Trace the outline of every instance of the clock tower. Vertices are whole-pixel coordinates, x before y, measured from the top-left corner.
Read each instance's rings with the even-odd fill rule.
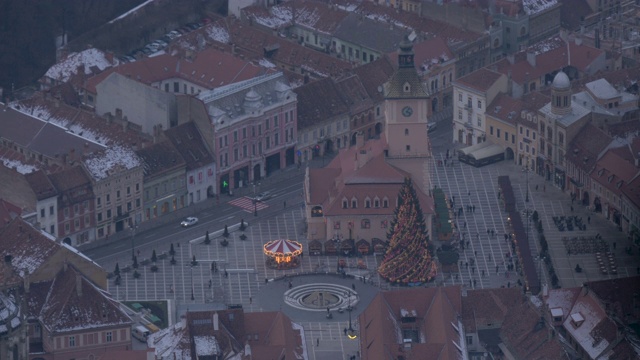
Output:
[[[386,126],[385,133],[388,144],[388,158],[418,158],[431,156],[430,145],[427,133],[427,120],[430,115],[429,94],[425,86],[422,82],[415,67],[412,43],[406,38],[400,43],[398,55],[398,68],[389,81],[384,85]]]

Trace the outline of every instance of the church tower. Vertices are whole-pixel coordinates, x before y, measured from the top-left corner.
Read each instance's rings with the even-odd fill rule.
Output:
[[[427,122],[430,115],[429,95],[418,74],[414,62],[413,44],[406,38],[400,43],[398,57],[398,69],[384,86],[386,127],[385,133],[388,144],[388,157],[393,158],[422,157],[430,156],[430,144],[427,133]]]
[[[563,71],[559,71],[555,76],[552,83],[551,96],[552,94],[551,111],[552,113],[558,115],[565,115],[571,112],[571,83],[567,75]]]

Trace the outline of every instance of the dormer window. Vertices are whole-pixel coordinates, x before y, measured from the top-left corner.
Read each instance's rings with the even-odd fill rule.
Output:
[[[357,209],[357,200],[356,198],[352,198],[351,203],[351,207],[355,209],[356,207]]]
[[[608,177],[608,182],[611,183],[614,177],[615,176],[611,175]]]
[[[348,207],[348,201],[347,199],[343,199],[342,202],[342,207],[343,209],[347,209]]]
[[[389,202],[387,198],[385,197],[383,200],[383,208],[388,208],[389,206]]]
[[[374,206],[375,208],[379,208],[380,206],[380,200],[377,198],[375,198],[374,201]]]
[[[370,208],[371,206],[371,200],[368,198],[366,198],[365,201],[365,208]]]
[[[407,82],[405,82],[403,86],[403,90],[406,94],[407,93],[411,92],[411,87],[409,83]]]

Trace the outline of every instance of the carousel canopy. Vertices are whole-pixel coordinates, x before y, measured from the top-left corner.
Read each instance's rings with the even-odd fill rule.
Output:
[[[265,253],[269,254],[278,255],[299,255],[302,250],[302,246],[299,242],[287,239],[281,239],[277,240],[270,241],[264,245],[264,249]]]

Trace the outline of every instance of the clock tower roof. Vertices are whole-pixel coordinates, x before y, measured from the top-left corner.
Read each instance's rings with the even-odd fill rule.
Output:
[[[399,46],[400,50],[398,54],[398,68],[389,81],[384,86],[384,94],[386,99],[428,98],[429,94],[426,87],[422,82],[418,74],[414,64],[414,55],[412,42],[406,36]]]

